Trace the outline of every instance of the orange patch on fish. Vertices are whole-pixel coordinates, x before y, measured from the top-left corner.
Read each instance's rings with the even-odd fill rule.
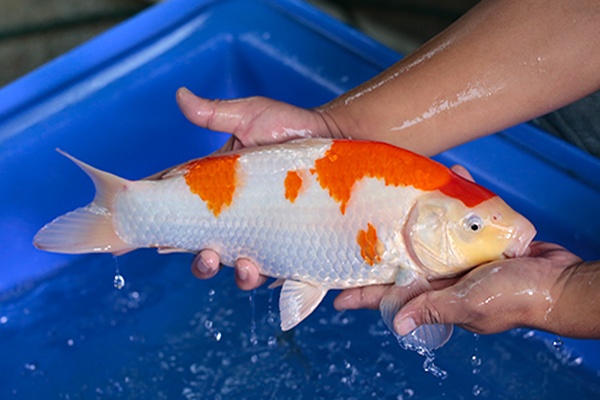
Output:
[[[441,192],[449,196],[460,200],[468,207],[473,207],[490,198],[496,196],[494,193],[483,187],[475,184],[453,173],[447,183],[439,189]]]
[[[237,186],[237,169],[239,154],[233,154],[231,155],[217,156],[204,158],[193,161],[186,165],[187,171],[185,174],[185,180],[192,193],[197,194],[217,218],[225,207],[229,207],[232,203]]]
[[[448,195],[459,199],[469,206],[475,205],[495,195],[484,189],[464,194],[464,186],[472,184],[459,177],[442,165],[425,157],[385,143],[369,142],[369,152],[365,151],[365,144],[354,141],[334,141],[329,149],[322,158],[316,160],[315,165],[311,172],[316,175],[321,187],[329,192],[330,197],[340,204],[340,210],[344,215],[347,205],[351,198],[354,185],[360,180],[367,177],[383,180],[386,185],[401,186],[411,186],[419,190],[428,191],[439,189]]]
[[[378,239],[376,229],[369,222],[366,230],[359,230],[356,239],[361,251],[360,254],[364,261],[371,266],[380,262],[381,262],[381,257],[384,251],[385,251],[383,243]]]
[[[285,198],[292,203],[294,203],[302,187],[303,181],[302,177],[300,175],[297,171],[288,171],[284,182],[285,190]]]

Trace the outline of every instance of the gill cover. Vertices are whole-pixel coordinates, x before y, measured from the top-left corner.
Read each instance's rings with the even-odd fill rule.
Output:
[[[449,276],[489,261],[503,258],[505,253],[522,235],[523,217],[512,209],[497,196],[491,198],[473,207],[468,207],[461,201],[440,193],[432,193],[418,200],[410,213],[405,230],[409,250],[418,263],[430,277]]]
[[[438,193],[425,196],[417,201],[410,213],[405,230],[405,236],[407,240],[409,250],[418,263],[429,275],[452,274],[460,271],[463,261],[454,244],[451,232],[455,229],[449,217],[452,199]]]

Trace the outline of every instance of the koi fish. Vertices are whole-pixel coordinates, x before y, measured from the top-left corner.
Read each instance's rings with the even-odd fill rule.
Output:
[[[97,190],[92,203],[59,217],[41,229],[34,238],[34,246],[47,251],[72,254],[106,252],[120,255],[138,248],[151,247],[163,253],[178,251],[195,252],[205,249],[217,250],[224,265],[233,265],[237,258],[247,258],[257,264],[261,274],[276,278],[282,285],[279,305],[282,331],[292,329],[314,311],[329,290],[395,283],[381,301],[381,315],[392,332],[394,315],[410,299],[431,288],[429,280],[457,275],[488,261],[524,255],[535,234],[533,225],[490,191],[457,175],[441,164],[403,149],[379,142],[320,139],[304,139],[282,144],[253,148],[196,159],[144,180],[130,181],[96,169],[62,152],[90,176]],[[432,349],[442,346],[452,334],[452,325],[432,325],[418,328],[402,339],[406,344]]]

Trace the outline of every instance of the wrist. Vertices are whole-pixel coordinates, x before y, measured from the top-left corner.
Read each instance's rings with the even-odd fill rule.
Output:
[[[565,275],[572,265],[552,265],[543,264],[538,266],[538,270],[535,275],[535,281],[539,282],[539,286],[535,290],[537,295],[527,302],[523,318],[520,325],[558,334],[562,334],[560,313],[557,313],[557,306],[564,290],[565,282]]]
[[[349,139],[355,139],[359,140],[370,139],[365,135],[360,133],[361,131],[361,120],[354,117],[354,113],[348,112],[347,108],[336,99],[332,102],[318,107],[313,110],[319,119],[325,130],[332,138]],[[372,140],[376,140],[376,138],[371,138]]]
[[[565,267],[556,282],[555,289],[557,296],[556,301],[547,319],[549,331],[566,336],[580,338],[600,338],[600,262],[584,262],[580,260]]]

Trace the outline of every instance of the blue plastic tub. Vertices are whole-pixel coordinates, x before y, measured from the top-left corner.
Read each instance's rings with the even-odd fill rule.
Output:
[[[193,279],[189,271],[190,255],[162,256],[143,250],[115,259],[107,255],[67,256],[39,252],[30,245],[35,231],[54,217],[89,202],[94,191],[86,176],[53,149],[59,147],[93,165],[131,179],[144,177],[164,168],[208,153],[219,147],[227,136],[194,127],[180,114],[174,100],[175,90],[182,85],[204,96],[218,98],[265,95],[303,106],[316,106],[370,78],[400,58],[397,54],[298,1],[223,1],[170,0],[151,9],[0,90],[0,288],[1,398],[428,398],[481,396],[487,398],[592,398],[600,396],[600,342],[562,339],[542,333],[522,330],[482,337],[458,329],[450,343],[436,353],[435,365],[448,374],[445,380],[423,371],[432,367],[419,356],[398,348],[374,311],[335,313],[329,296],[315,314],[290,333],[280,334],[273,292],[263,287],[249,296],[235,288],[230,270],[207,283]],[[600,161],[529,126],[522,125],[446,152],[437,158],[446,164],[462,163],[482,182],[530,218],[539,229],[539,239],[560,243],[586,259],[600,259]],[[126,278],[126,287],[119,291],[111,286],[117,267]]]

